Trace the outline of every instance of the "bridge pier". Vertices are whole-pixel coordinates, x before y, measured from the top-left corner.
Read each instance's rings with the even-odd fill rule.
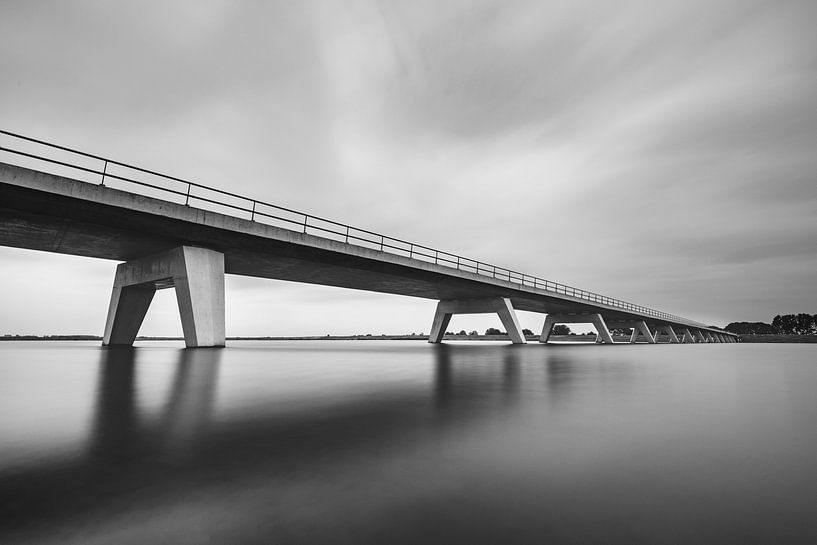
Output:
[[[547,343],[552,331],[554,325],[561,323],[590,323],[597,329],[597,337],[596,342],[611,344],[614,342],[605,322],[601,314],[548,314],[545,320],[539,342],[542,343]]]
[[[661,326],[658,326],[655,332],[654,337],[655,342],[658,343],[659,341],[659,337],[662,333],[666,333],[670,339],[668,341],[670,344],[675,343],[679,343],[681,342],[675,332],[671,325],[665,325]]]
[[[681,340],[682,343],[696,343],[695,339],[689,329],[690,328],[684,328],[683,330],[683,334]]]
[[[628,321],[622,321],[613,323],[614,328],[630,328],[633,330],[630,338],[629,343],[633,344],[638,341],[639,336],[643,336],[646,340],[646,343],[655,344],[656,340],[644,320],[630,320]]]
[[[224,266],[224,254],[199,247],[181,246],[165,252],[119,264],[116,271],[102,345],[132,345],[138,333],[156,290],[171,287],[175,288],[186,346],[190,348],[197,347],[219,347],[225,345]]]
[[[631,327],[633,330],[629,343],[633,344],[637,343],[639,339],[639,336],[643,336],[648,344],[655,344],[656,342],[645,321],[636,321],[626,325],[625,327]]]
[[[510,300],[502,297],[495,297],[486,299],[443,300],[438,302],[428,341],[430,343],[441,343],[453,314],[466,314],[497,313],[509,336],[514,344],[525,344],[526,340]]]

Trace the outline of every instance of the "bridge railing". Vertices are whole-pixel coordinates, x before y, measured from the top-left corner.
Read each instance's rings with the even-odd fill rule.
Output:
[[[409,258],[501,280],[514,284],[563,295],[590,302],[664,320],[696,327],[709,327],[703,324],[657,310],[469,258],[298,211],[100,156],[0,129],[2,137],[0,149],[16,159],[15,164],[36,168],[48,163],[60,175],[69,175],[89,183],[120,188],[147,196],[160,198],[188,206],[192,205],[244,219]]]

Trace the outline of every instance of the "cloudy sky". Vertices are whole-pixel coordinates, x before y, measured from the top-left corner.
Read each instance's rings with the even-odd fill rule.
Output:
[[[815,1],[500,1],[106,2],[4,0],[0,5],[0,127],[63,144],[616,297],[716,325],[737,321],[769,321],[776,313],[817,312],[817,9]],[[264,335],[429,332],[433,301],[230,276],[227,281],[227,335]],[[115,263],[0,247],[0,333],[102,333]],[[181,334],[173,290],[160,291],[142,329],[143,334]],[[454,317],[450,329],[498,326],[496,317]],[[522,327],[541,328],[542,316],[522,313]]]

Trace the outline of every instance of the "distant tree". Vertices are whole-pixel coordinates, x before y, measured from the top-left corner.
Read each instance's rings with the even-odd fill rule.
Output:
[[[778,315],[773,319],[771,326],[775,329],[777,333],[793,335],[802,335],[817,334],[817,315],[812,315],[805,313],[794,314]]]
[[[795,316],[795,324],[794,328],[796,333],[800,335],[805,335],[813,333],[815,324],[814,316],[804,313],[800,313]]]
[[[614,328],[610,330],[611,335],[622,336],[630,336],[632,333],[632,328]]]
[[[552,330],[552,334],[557,335],[568,335],[571,333],[570,329],[567,325],[561,324],[559,324],[554,326]]]
[[[498,329],[491,327],[486,330],[485,335],[501,335],[505,333],[503,332]]]
[[[466,336],[467,334],[465,330],[461,330],[461,331],[457,333],[457,336]]]
[[[725,331],[736,334],[751,335],[760,335],[777,333],[777,329],[770,324],[761,322],[732,322],[725,327]]]
[[[533,336],[534,334],[530,329],[524,328],[522,332],[523,332],[523,335],[528,336]]]
[[[772,326],[776,329],[778,333],[787,334],[794,334],[796,327],[796,316],[793,314],[788,314],[786,315],[776,315],[772,322]]]
[[[455,333],[449,331],[445,333],[445,335],[449,335],[453,336],[454,334]]]
[[[478,334],[479,333],[475,330],[472,331],[467,334],[470,336],[477,336]]]

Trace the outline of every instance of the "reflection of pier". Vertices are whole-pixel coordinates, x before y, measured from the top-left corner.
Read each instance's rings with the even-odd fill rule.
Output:
[[[219,362],[222,351],[182,350],[173,385],[166,407],[164,423],[163,443],[172,450],[182,449],[205,431],[211,415],[216,389]]]
[[[462,350],[446,345],[438,345],[435,351],[435,379],[434,384],[435,406],[442,416],[449,408],[465,409],[470,415],[473,408],[471,401],[477,402],[486,408],[495,409],[494,404],[486,401],[494,399],[501,399],[503,403],[508,404],[518,399],[521,382],[521,365],[519,351],[514,347],[499,347],[493,352]]]
[[[134,450],[144,452],[150,450],[177,450],[184,444],[194,439],[206,425],[210,415],[216,385],[218,366],[221,352],[217,350],[202,351],[182,350],[176,366],[175,376],[163,416],[157,429],[147,429],[139,420],[135,382],[135,349],[128,347],[104,349],[100,364],[98,397],[95,414],[95,425],[88,450],[95,457],[118,459],[133,456]]]

